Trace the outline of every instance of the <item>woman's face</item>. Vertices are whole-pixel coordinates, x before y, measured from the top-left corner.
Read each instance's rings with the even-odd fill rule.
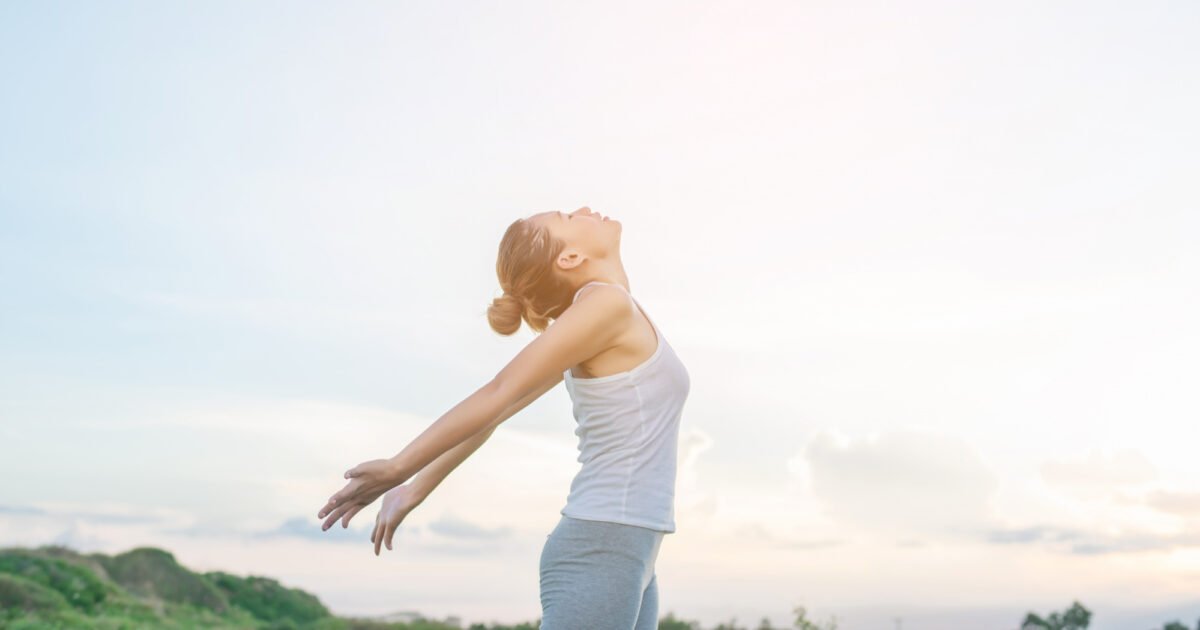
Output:
[[[549,211],[533,215],[528,219],[548,228],[552,235],[566,242],[566,249],[560,254],[558,263],[564,270],[572,268],[589,258],[607,258],[618,253],[622,226],[619,221],[605,217],[585,206],[573,212]]]

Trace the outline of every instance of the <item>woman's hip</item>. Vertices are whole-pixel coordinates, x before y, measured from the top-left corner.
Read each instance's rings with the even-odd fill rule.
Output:
[[[539,568],[544,581],[549,577],[567,577],[574,575],[610,580],[612,576],[634,577],[640,590],[645,588],[653,576],[655,563],[664,538],[664,532],[627,524],[580,519],[564,515],[546,539],[539,561]]]

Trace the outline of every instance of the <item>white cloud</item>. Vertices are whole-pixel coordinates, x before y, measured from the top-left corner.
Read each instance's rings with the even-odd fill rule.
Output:
[[[713,447],[714,439],[708,432],[693,426],[681,429],[679,437],[677,477],[676,482],[676,523],[684,519],[693,526],[702,526],[710,520],[717,511],[717,493],[714,485],[701,478],[700,467],[701,456]]]
[[[1155,490],[1148,493],[1144,500],[1146,505],[1160,511],[1189,518],[1200,518],[1200,492],[1192,491],[1181,491]]]
[[[1042,525],[1025,527],[993,530],[984,537],[989,542],[1004,545],[1023,545],[1034,544],[1059,552],[1080,555],[1093,555],[1163,551],[1200,547],[1200,528],[1158,532],[1145,530],[1126,530],[1109,528],[1102,525],[1087,529]]]
[[[1142,484],[1154,480],[1158,475],[1156,468],[1139,450],[1126,448],[1113,452],[1104,452],[1097,449],[1092,449],[1082,456],[1067,457],[1046,461],[1040,468],[1041,476],[1046,482],[1064,487],[1112,489],[1122,485]]]
[[[847,439],[823,431],[813,437],[804,452],[810,468],[812,490],[833,519],[840,523],[892,536],[904,533],[947,533],[985,526],[992,518],[989,499],[997,485],[996,479],[967,443],[955,437],[907,430]]]

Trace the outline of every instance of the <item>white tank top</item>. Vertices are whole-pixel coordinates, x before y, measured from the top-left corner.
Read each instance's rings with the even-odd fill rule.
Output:
[[[569,367],[564,374],[565,386],[572,400],[581,467],[572,481],[567,501],[560,514],[574,518],[628,524],[670,533],[675,532],[674,505],[678,437],[682,410],[690,388],[690,378],[686,369],[657,326],[646,316],[658,339],[657,348],[647,360],[631,369],[620,373],[592,378],[574,378]],[[591,281],[573,295],[572,304],[583,288],[591,284],[614,284]],[[626,292],[640,312],[645,313],[634,297]]]

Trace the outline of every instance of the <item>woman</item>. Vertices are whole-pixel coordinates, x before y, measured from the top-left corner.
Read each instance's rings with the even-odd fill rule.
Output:
[[[575,476],[558,524],[548,536],[539,559],[542,630],[594,629],[645,630],[657,628],[658,589],[654,567],[664,535],[674,532],[674,493],[679,422],[690,385],[689,373],[657,327],[631,296],[619,251],[622,224],[583,207],[573,213],[543,212],[512,223],[501,240],[497,265],[498,278],[506,294],[494,300],[487,314],[493,330],[506,336],[518,331],[522,320],[540,334],[490,381],[447,412],[394,457],[361,463],[344,473],[349,482],[318,512],[325,530],[340,518],[344,528],[358,511],[384,495],[371,538],[377,556],[383,542],[390,551],[396,526],[459,464],[486,441],[497,426],[562,381],[572,399],[581,468]]]

